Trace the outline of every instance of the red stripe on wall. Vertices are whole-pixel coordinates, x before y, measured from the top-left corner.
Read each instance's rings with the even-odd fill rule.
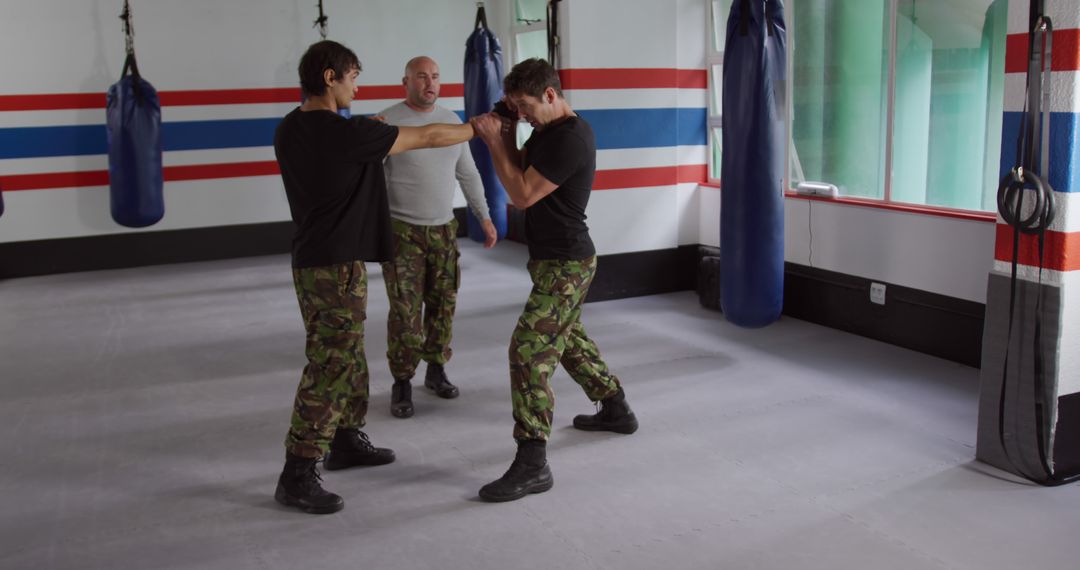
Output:
[[[1053,39],[1051,67],[1052,71],[1075,71],[1080,70],[1080,29],[1054,30]],[[1029,35],[1025,33],[1007,35],[1005,73],[1026,73],[1028,62],[1028,49]]]
[[[0,95],[0,111],[22,111],[43,110],[104,108],[106,104],[106,97],[104,93],[76,93],[72,94],[44,94]]]
[[[702,164],[661,167],[601,170],[597,171],[593,189],[597,190],[672,185],[679,183],[700,183],[705,181],[707,176],[707,166]],[[276,161],[266,161],[167,166],[163,170],[164,180],[168,182],[210,179],[276,175],[280,173]],[[0,176],[0,186],[6,191],[70,188],[109,185],[108,170]]]
[[[700,183],[707,180],[707,165],[695,165],[597,170],[592,190],[606,190],[628,188],[675,185],[679,183]]]
[[[1042,268],[1060,271],[1071,271],[1080,270],[1080,232],[1058,232],[1050,231],[1045,234],[1044,252],[1042,264]],[[1011,262],[1013,255],[1013,228],[1004,224],[997,224],[996,229],[995,252],[995,259],[999,261]],[[1032,266],[1039,266],[1038,245],[1037,236],[1021,234],[1018,262],[1023,265]]]
[[[169,182],[178,181],[244,177],[276,175],[280,173],[277,161],[266,161],[231,163],[205,164],[201,165],[183,165],[164,167],[163,172],[164,180]]]
[[[302,95],[298,87],[279,88],[160,91],[159,98],[162,106],[226,105],[233,104],[283,103],[298,103]],[[0,95],[0,111],[24,111],[78,109],[103,109],[106,105],[106,95],[102,93],[75,93],[71,94],[36,94]],[[362,86],[358,88],[356,100],[375,100],[404,98],[404,88],[400,85]],[[464,85],[459,83],[441,85],[441,97],[463,97]]]
[[[582,68],[560,70],[560,80],[564,89],[614,89],[661,88],[705,89],[707,85],[707,74],[705,69],[641,68]]]
[[[299,87],[293,88],[234,89],[228,90],[200,90],[168,91],[160,92],[159,96],[162,106],[182,106],[269,103],[294,103],[300,101],[301,93]]]
[[[163,177],[165,182],[276,175],[280,173],[277,161],[267,161],[170,166],[163,167]],[[105,186],[109,185],[109,174],[107,170],[36,174],[0,176],[0,186],[4,191],[8,191]]]
[[[705,69],[646,68],[585,68],[561,70],[560,75],[564,89],[613,89],[658,88],[707,89],[707,74]],[[279,87],[275,88],[262,88],[160,91],[159,96],[162,106],[218,105],[299,102],[301,90],[297,87]],[[70,93],[66,94],[24,94],[0,95],[0,111],[24,111],[78,109],[100,109],[106,106],[106,93]],[[378,100],[404,98],[404,88],[400,85],[360,85],[356,100]],[[441,97],[463,97],[465,86],[461,83],[448,83],[441,86]],[[1055,33],[1055,70],[1061,53],[1068,50],[1068,39],[1059,40]],[[1026,65],[1026,35],[1020,33],[1019,45],[1023,49],[1021,71]],[[1016,51],[1011,42],[1008,54]],[[1075,33],[1071,45],[1076,48]],[[1065,44],[1059,51],[1057,43]],[[1016,42],[1011,35],[1009,41]]]
[[[81,171],[37,174],[7,175],[0,177],[0,187],[5,191],[30,190],[58,188],[64,188],[109,185],[108,170],[100,171]]]

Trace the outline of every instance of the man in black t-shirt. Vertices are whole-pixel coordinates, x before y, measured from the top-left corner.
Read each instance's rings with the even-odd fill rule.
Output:
[[[517,64],[503,81],[507,102],[536,129],[520,152],[515,146],[513,124],[493,113],[472,119],[478,133],[490,148],[496,172],[514,206],[525,210],[525,230],[530,256],[528,267],[534,285],[511,339],[509,354],[517,454],[508,471],[499,479],[483,487],[479,493],[482,499],[494,502],[508,501],[550,489],[554,482],[546,460],[546,443],[551,431],[554,398],[549,378],[560,363],[598,407],[598,414],[574,417],[575,429],[632,434],[639,426],[617,377],[610,373],[595,344],[587,335],[580,319],[582,305],[596,270],[595,250],[584,219],[595,173],[596,152],[594,134],[588,123],[575,114],[563,97],[557,71],[544,60],[532,59]]]
[[[411,149],[449,146],[472,139],[475,130],[469,125],[434,124],[421,127],[396,127],[362,117],[347,119],[336,113],[340,108],[348,108],[355,95],[360,63],[355,53],[335,41],[313,43],[300,60],[299,75],[305,102],[282,120],[275,133],[274,145],[295,229],[292,251],[293,278],[307,335],[306,352],[308,361],[299,384],[286,443],[286,462],[275,492],[276,501],[312,513],[334,513],[345,506],[341,497],[322,489],[315,464],[324,456],[326,470],[391,463],[395,458],[392,450],[374,447],[362,431],[368,403],[368,370],[363,348],[363,324],[366,316],[367,284],[365,261],[383,262],[392,258],[392,233],[382,159]]]

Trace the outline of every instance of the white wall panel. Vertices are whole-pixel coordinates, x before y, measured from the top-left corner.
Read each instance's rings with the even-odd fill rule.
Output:
[[[598,255],[675,248],[679,243],[678,214],[677,209],[678,191],[676,186],[637,188],[593,192],[587,210],[587,221]]]
[[[296,66],[303,51],[320,37],[312,25],[317,13],[316,3],[291,0],[146,0],[133,3],[136,49],[141,72],[160,91],[293,88],[298,86]],[[0,59],[0,76],[10,78],[0,86],[0,94],[103,94],[120,74],[125,52],[119,13],[123,2],[52,0],[5,3],[0,28],[0,51],[10,56]],[[424,53],[440,60],[443,83],[460,83],[463,79],[464,42],[473,27],[477,3],[470,0],[367,0],[363,2],[328,2],[330,38],[343,42],[357,52],[363,64],[359,85],[399,85],[406,60]],[[289,220],[277,176],[166,183],[166,219],[144,231]],[[5,191],[6,213],[0,220],[0,242],[128,232],[109,219],[107,187]],[[231,105],[167,106],[161,111],[166,122],[280,118],[295,106],[295,102]],[[0,176],[107,170],[105,154],[0,159]],[[104,125],[104,108],[0,112],[0,128]],[[165,152],[164,165],[197,164],[274,160],[271,146]],[[375,113],[400,99],[355,101],[353,113]],[[493,2],[486,7],[491,25],[508,22],[509,3]],[[453,110],[463,109],[463,97],[445,97],[439,103]]]
[[[0,221],[0,242],[91,236],[95,235],[192,228],[283,221],[289,220],[288,207],[279,176],[263,176],[222,180],[189,181],[170,183],[165,190],[166,215],[162,221],[148,228],[132,229],[118,225],[110,218],[109,187],[93,187],[10,192],[4,194],[6,211]]]
[[[569,11],[568,26],[571,37],[572,67],[577,68],[674,68],[677,64],[677,19],[670,2],[657,2],[649,0],[590,0],[565,2]]]

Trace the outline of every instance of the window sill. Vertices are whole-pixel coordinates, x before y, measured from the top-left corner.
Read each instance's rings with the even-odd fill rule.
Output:
[[[995,213],[978,211],[948,208],[924,205],[895,203],[873,199],[853,197],[842,197],[834,198],[802,195],[788,190],[785,194],[785,198],[835,203],[846,205],[866,207],[917,214],[984,222],[996,223],[997,217]]]
[[[843,197],[833,198],[803,195],[790,191],[785,191],[785,198],[833,203],[842,205],[863,207],[949,218],[991,223],[996,223],[997,215],[992,212],[987,212],[911,204],[889,203],[874,199],[851,197]],[[700,186],[715,189],[721,189],[721,184],[711,181],[699,183]]]

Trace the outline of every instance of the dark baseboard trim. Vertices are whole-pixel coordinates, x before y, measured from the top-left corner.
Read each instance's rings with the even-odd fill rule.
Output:
[[[467,212],[465,207],[453,208],[453,215],[458,224],[456,235],[459,238],[467,237],[468,233],[467,220]]]
[[[695,285],[698,245],[667,249],[636,252],[622,254],[600,255],[597,260],[597,272],[586,298],[586,302],[610,300],[693,289]]]
[[[1080,392],[1058,397],[1058,421],[1055,434],[1053,456],[1055,471],[1058,475],[1069,476],[1080,474]]]
[[[980,367],[985,305],[888,283],[885,306],[869,302],[870,279],[789,263],[785,265],[784,315],[872,338],[975,367]],[[289,253],[294,224],[285,222],[18,242],[0,243],[0,279],[59,273]],[[698,279],[698,267],[702,257],[718,255],[718,249],[694,246],[598,256],[598,272],[587,297],[587,302],[599,301],[695,289]]]
[[[789,316],[857,334],[977,368],[981,365],[982,342],[985,314],[984,304],[887,283],[884,306],[870,302],[870,279],[789,263],[785,263],[785,289],[783,313]]]
[[[856,334],[977,368],[981,365],[982,344],[985,313],[984,304],[878,281],[886,285],[886,301],[883,306],[870,302],[869,291],[873,280],[792,263],[785,263],[783,315]],[[719,309],[718,291],[708,298],[699,289],[699,296],[704,306]],[[719,257],[719,249],[705,246],[700,248],[700,257]],[[722,275],[705,276],[699,284],[722,284]],[[699,264],[703,271],[719,272],[719,263]]]
[[[82,271],[126,268],[150,265],[203,261],[286,253],[290,252],[294,224],[290,221],[256,224],[133,233],[46,240],[0,243],[0,279]]]

